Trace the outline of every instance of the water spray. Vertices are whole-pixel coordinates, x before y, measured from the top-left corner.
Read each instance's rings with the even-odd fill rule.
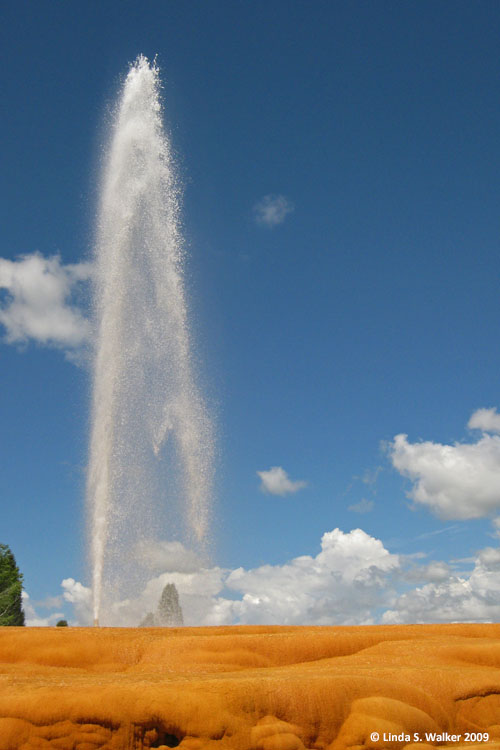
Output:
[[[183,278],[184,255],[179,218],[179,187],[174,168],[171,147],[162,125],[159,72],[156,65],[140,55],[130,68],[118,101],[103,171],[95,249],[95,274],[93,302],[96,337],[93,359],[91,429],[87,486],[95,625],[99,623],[104,602],[108,606],[121,593],[130,591],[132,578],[139,576],[140,562],[133,555],[146,535],[156,529],[160,500],[153,479],[161,462],[164,443],[175,445],[176,465],[181,467],[185,525],[194,544],[202,544],[207,537],[213,475],[214,445],[212,423],[195,379]]]

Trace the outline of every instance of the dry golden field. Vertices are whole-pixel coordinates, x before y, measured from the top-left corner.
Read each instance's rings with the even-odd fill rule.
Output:
[[[164,629],[74,628],[0,628],[0,750],[125,750],[179,746],[180,750],[274,750],[392,748],[426,749],[430,746],[451,746],[472,749],[500,750],[500,625],[455,625],[328,627],[229,627]]]

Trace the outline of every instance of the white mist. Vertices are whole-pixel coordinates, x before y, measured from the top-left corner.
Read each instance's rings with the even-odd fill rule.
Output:
[[[159,469],[165,452],[164,444],[172,438],[176,457],[170,463],[171,481],[182,493],[183,516],[192,543],[201,547],[207,538],[213,478],[214,441],[212,424],[194,375],[183,276],[183,254],[179,220],[179,190],[174,171],[170,145],[162,125],[158,68],[140,55],[126,77],[114,119],[102,179],[95,256],[94,314],[96,337],[93,367],[91,427],[87,489],[95,622],[102,614],[109,620],[110,604],[144,582],[145,572],[137,553],[141,540],[155,535],[169,493],[164,491],[165,473]],[[173,529],[161,529],[167,539]]]

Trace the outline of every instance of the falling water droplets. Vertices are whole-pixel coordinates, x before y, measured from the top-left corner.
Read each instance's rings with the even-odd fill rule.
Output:
[[[155,534],[159,520],[165,516],[162,506],[174,487],[181,493],[185,523],[193,545],[203,546],[207,538],[213,478],[214,437],[212,423],[196,379],[191,355],[189,327],[183,278],[183,250],[179,222],[179,192],[170,145],[163,128],[159,92],[159,70],[141,55],[130,68],[117,106],[102,181],[95,253],[96,277],[94,295],[96,339],[93,364],[91,430],[87,484],[95,620],[111,601],[144,582],[144,570],[135,551],[140,548],[141,539]],[[175,455],[163,471],[159,468],[170,446],[175,447]],[[164,480],[171,482],[170,492],[159,489]],[[175,482],[179,467],[182,482]],[[165,538],[173,530],[161,529]]]

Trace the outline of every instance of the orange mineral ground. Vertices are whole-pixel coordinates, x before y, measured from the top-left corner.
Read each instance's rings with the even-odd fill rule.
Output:
[[[178,747],[182,750],[274,750],[390,748],[446,746],[500,750],[500,625],[447,625],[332,627],[241,627],[132,629],[96,628],[0,628],[0,750],[106,750]]]

